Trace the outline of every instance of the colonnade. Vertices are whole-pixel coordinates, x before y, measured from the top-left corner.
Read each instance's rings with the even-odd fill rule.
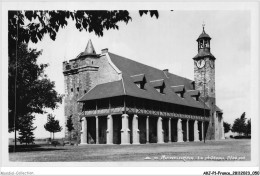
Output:
[[[182,142],[197,141],[204,140],[205,134],[205,122],[196,120],[176,118],[165,118],[164,120],[167,120],[168,140],[167,142],[169,143],[173,142],[173,135],[172,137],[173,131],[171,130],[175,130],[177,138],[176,142]],[[133,116],[132,121],[129,121],[129,114],[121,114],[122,121],[121,127],[121,145],[127,145],[131,143],[134,144],[140,144],[140,131],[138,125],[139,117],[135,113]],[[106,144],[113,144],[113,136],[114,138],[113,129],[113,116],[108,114],[106,121],[107,121],[106,138]],[[163,128],[163,122],[163,118],[159,116],[160,117],[154,117],[158,120],[156,121],[157,125],[156,130],[157,136],[157,143],[165,143],[164,134],[165,132]],[[83,117],[82,122],[81,141],[81,145],[88,144],[88,117]],[[150,131],[149,126],[150,116],[146,116],[145,125],[146,140],[145,138],[146,143],[149,143],[149,135]],[[99,117],[95,115],[96,130],[95,143],[99,145]],[[172,120],[177,121],[177,130],[172,125]],[[130,137],[132,134],[132,142],[130,142]],[[131,122],[131,131],[129,125]]]

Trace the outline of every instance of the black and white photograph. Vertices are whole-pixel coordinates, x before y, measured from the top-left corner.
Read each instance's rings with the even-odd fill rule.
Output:
[[[1,2],[2,7],[1,18],[1,129],[1,175],[158,175],[259,175],[259,16],[259,1],[217,2],[147,2],[83,2],[19,1]]]

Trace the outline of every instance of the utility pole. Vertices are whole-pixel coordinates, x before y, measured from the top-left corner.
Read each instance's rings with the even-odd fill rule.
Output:
[[[201,125],[204,125],[202,133],[203,133],[202,136],[203,134],[204,144],[205,142],[205,138],[206,136],[204,130],[205,132],[205,122],[206,118],[205,113],[205,105],[206,101],[205,92],[205,87],[206,81],[205,77],[206,71],[206,66],[204,66],[204,81],[203,85],[204,93],[203,91],[204,95],[204,110],[203,108],[204,112],[204,123]]]
[[[18,53],[18,18],[19,20],[18,15],[18,10],[17,13],[17,18],[16,22],[17,20],[16,24],[17,22],[16,26],[17,30],[16,43],[16,59],[15,66],[16,64],[15,69],[15,88],[14,86],[15,92],[15,97],[14,104],[15,102],[14,109],[14,133],[15,137],[14,138],[15,141],[14,146],[14,152],[16,152],[17,143],[17,139],[15,138],[17,138],[16,134],[17,130],[16,120],[17,112],[16,113],[17,109],[17,73],[18,75],[17,71],[18,73],[17,69],[18,65],[17,63],[18,59],[17,51]]]

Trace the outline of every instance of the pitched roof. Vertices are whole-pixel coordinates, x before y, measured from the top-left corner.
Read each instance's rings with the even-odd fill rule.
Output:
[[[108,98],[118,96],[125,95],[123,86],[122,81],[123,80],[119,80],[119,81],[110,82],[102,84],[100,84],[96,85],[93,89],[90,90],[77,101],[81,102],[91,100],[106,98]]]
[[[98,99],[112,97],[116,96],[125,95],[147,99],[151,100],[164,102],[186,106],[194,107],[199,108],[204,108],[203,103],[195,100],[191,96],[186,96],[182,98],[172,91],[172,86],[184,85],[187,90],[191,90],[193,88],[192,84],[192,80],[187,79],[170,73],[166,76],[163,71],[134,61],[111,53],[109,53],[109,56],[114,65],[122,72],[122,80],[107,83],[98,85],[85,94],[79,101],[83,102],[82,101]],[[144,89],[140,89],[135,83],[134,75],[140,75],[137,80],[142,79],[144,75],[147,81],[144,87]],[[164,84],[165,86],[163,93],[164,94],[160,93],[153,87],[159,85]]]

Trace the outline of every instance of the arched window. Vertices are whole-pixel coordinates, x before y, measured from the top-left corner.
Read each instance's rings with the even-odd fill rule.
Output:
[[[203,48],[203,40],[200,40],[200,48]]]

